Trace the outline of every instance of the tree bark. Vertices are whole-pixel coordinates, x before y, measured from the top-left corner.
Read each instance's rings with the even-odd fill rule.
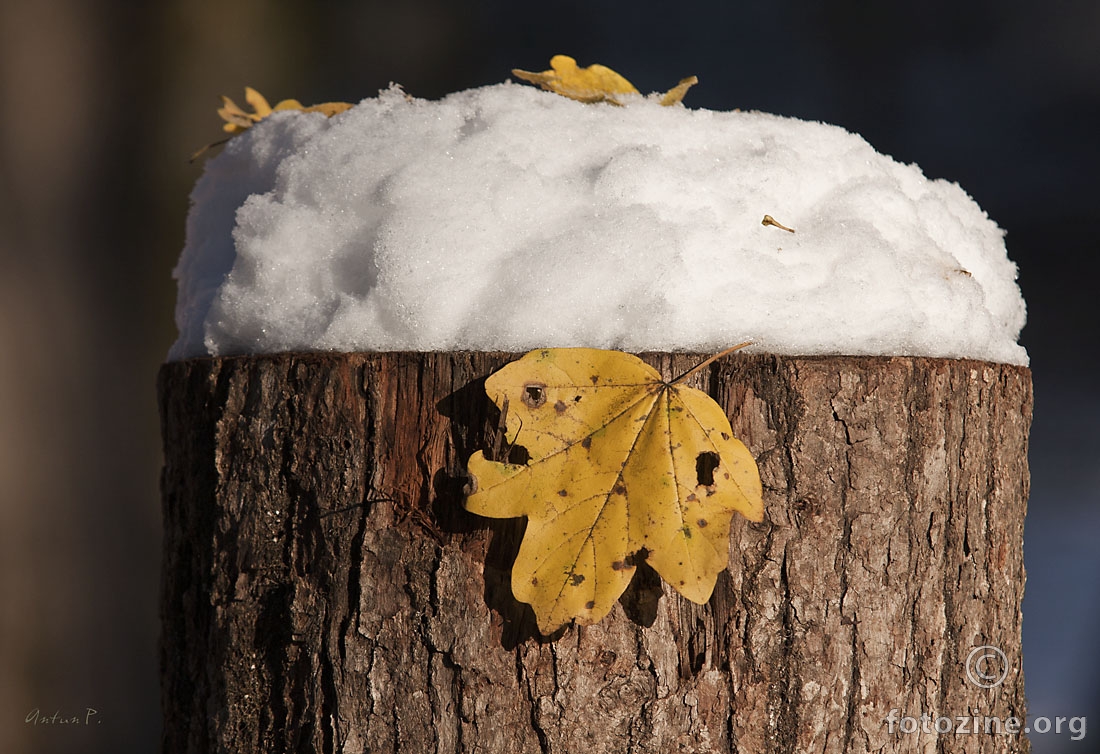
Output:
[[[611,615],[599,624],[540,637],[529,608],[511,598],[509,572],[525,523],[478,518],[462,508],[465,460],[475,450],[494,446],[499,415],[483,392],[484,377],[516,356],[496,353],[290,354],[166,363],[158,384],[165,447],[162,675],[165,752],[567,752],[572,753],[964,751],[1027,752],[1026,737],[1010,733],[1012,717],[1026,722],[1021,658],[1022,536],[1029,481],[1026,456],[1033,395],[1027,368],[973,361],[909,358],[730,356],[693,378],[725,408],[734,431],[758,459],[764,487],[765,520],[758,524],[734,517],[729,565],[706,606],[686,602],[643,565]],[[643,355],[669,379],[702,359],[687,355]],[[1008,661],[1000,684],[1001,660],[971,650],[996,646]]]

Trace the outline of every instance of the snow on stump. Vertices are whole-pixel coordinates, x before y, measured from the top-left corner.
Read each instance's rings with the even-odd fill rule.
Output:
[[[231,140],[197,184],[179,268],[178,339],[157,379],[165,453],[162,672],[165,754],[199,751],[624,753],[723,752],[1028,751],[1021,650],[1022,548],[1032,396],[1026,353],[1016,343],[1025,311],[1000,231],[962,190],[874,152],[863,140],[838,128],[755,113],[717,113],[640,101],[624,107],[586,105],[515,85],[500,84],[425,103],[393,89],[335,116],[278,111]],[[485,393],[486,377],[530,348],[577,346],[637,351],[668,380],[736,342],[757,344],[714,362],[687,380],[713,397],[760,466],[765,510],[762,523],[733,517],[729,562],[706,605],[685,600],[642,561],[628,589],[601,622],[540,635],[531,608],[513,598],[510,579],[525,520],[481,518],[465,510],[466,462],[475,451],[501,448],[500,412]]]

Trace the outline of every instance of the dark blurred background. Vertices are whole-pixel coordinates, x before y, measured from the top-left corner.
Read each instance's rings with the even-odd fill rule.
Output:
[[[1030,312],[1022,340],[1031,353],[1036,399],[1031,451],[1033,482],[1026,535],[1025,666],[1031,715],[1092,716],[1093,740],[1050,734],[1031,737],[1036,753],[1100,750],[1100,545],[1100,402],[1096,369],[1100,342],[1096,305],[1100,149],[1100,5],[1096,0],[928,0],[918,3],[785,0],[611,3],[406,0],[385,4],[352,0],[128,3],[121,0],[6,0],[0,6],[0,545],[0,748],[4,752],[149,752],[158,746],[159,437],[154,388],[156,371],[174,337],[172,268],[182,247],[189,192],[202,167],[186,160],[193,150],[220,137],[217,94],[240,98],[250,84],[272,99],[359,101],[395,80],[419,98],[502,81],[513,67],[541,71],[558,51],[618,69],[644,91],[663,90],[690,73],[701,79],[686,99],[690,107],[757,109],[843,125],[902,162],[917,162],[928,176],[958,181],[1004,229]],[[30,711],[82,714],[91,707],[102,724],[61,728],[26,725]]]

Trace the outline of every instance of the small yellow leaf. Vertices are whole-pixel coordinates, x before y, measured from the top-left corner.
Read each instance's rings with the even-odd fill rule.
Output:
[[[276,111],[295,110],[306,112],[320,112],[330,117],[350,109],[353,105],[349,103],[332,102],[305,107],[296,99],[281,100],[273,108],[264,96],[251,87],[245,87],[245,101],[253,110],[248,113],[227,96],[221,96],[222,107],[217,109],[217,113],[225,122],[221,128],[232,136],[243,132],[259,121]],[[214,146],[225,143],[222,141],[209,144],[196,151],[191,157],[192,161]]]
[[[235,133],[246,129],[256,122],[255,118],[244,111],[229,98],[223,95],[222,98],[223,106],[217,110],[218,115],[226,122],[222,129],[230,133]]]
[[[616,95],[638,95],[638,91],[630,82],[613,70],[597,63],[585,68],[579,68],[574,58],[564,55],[555,55],[550,61],[551,69],[539,73],[513,69],[512,73],[518,77],[542,88],[581,102],[597,102],[606,101],[616,104],[622,104]]]
[[[498,406],[507,405],[507,440],[527,448],[528,464],[498,463],[477,452],[467,462],[473,490],[465,502],[469,511],[492,518],[528,517],[527,528],[511,573],[514,597],[533,606],[540,630],[548,634],[573,619],[584,626],[602,620],[627,587],[639,562],[645,560],[685,598],[701,604],[710,598],[718,573],[727,566],[730,518],[735,511],[756,522],[763,519],[760,479],[755,461],[745,446],[735,438],[723,410],[702,391],[662,380],[658,372],[634,356],[616,351],[567,348],[534,351],[489,376],[485,390]]]
[[[296,99],[288,99],[278,102],[272,109],[271,107],[268,113],[277,111],[294,110],[304,110],[304,106]]]
[[[339,114],[353,107],[352,103],[331,102],[302,108],[299,104],[299,108],[306,112],[319,112],[329,117]]]
[[[252,107],[255,112],[255,117],[258,121],[271,113],[272,109],[264,96],[251,87],[245,87],[245,100]]]
[[[250,113],[245,111],[228,97],[222,96],[223,106],[217,110],[218,114],[226,123],[223,128],[228,132],[234,134],[245,130],[274,112],[289,110],[297,110],[305,112],[320,112],[330,117],[351,108],[352,104],[334,102],[305,107],[296,99],[281,100],[273,108],[264,96],[251,87],[245,87],[245,99],[254,111]]]
[[[639,91],[626,79],[615,71],[603,65],[595,64],[580,69],[574,58],[564,55],[555,55],[551,60],[551,69],[540,72],[531,72],[513,68],[512,73],[519,78],[566,97],[586,103],[605,102],[622,106],[631,95],[638,95]],[[694,75],[680,81],[677,86],[670,90],[661,97],[660,104],[664,106],[679,104],[690,87],[699,81]]]
[[[663,95],[660,100],[661,106],[670,106],[680,104],[689,89],[698,82],[697,76],[691,76],[681,80],[677,85]]]

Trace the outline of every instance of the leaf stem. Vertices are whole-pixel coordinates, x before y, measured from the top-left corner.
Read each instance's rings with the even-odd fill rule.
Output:
[[[674,385],[683,381],[712,363],[725,356],[752,344],[752,341],[745,341],[722,351],[712,356],[668,383],[670,385]]]

